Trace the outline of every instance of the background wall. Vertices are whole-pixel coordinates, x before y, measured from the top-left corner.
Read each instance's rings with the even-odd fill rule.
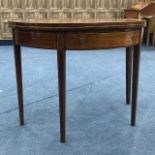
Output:
[[[11,37],[11,33],[9,28],[8,27],[7,21],[13,19],[28,19],[26,18],[34,19],[34,18],[40,20],[44,18],[50,18],[48,19],[59,18],[83,18],[81,17],[94,18],[114,17],[118,17],[122,16],[123,9],[127,7],[129,5],[134,2],[140,1],[144,1],[142,0],[0,0],[0,40],[5,39],[10,39]]]

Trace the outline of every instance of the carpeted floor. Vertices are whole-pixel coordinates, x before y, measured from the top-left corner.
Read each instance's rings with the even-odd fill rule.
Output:
[[[130,106],[125,104],[125,49],[121,49],[90,51],[85,52],[79,51],[67,51],[67,140],[66,144],[60,144],[59,139],[58,91],[57,82],[57,72],[56,51],[26,48],[22,48],[23,66],[24,99],[25,111],[25,127],[20,127],[18,123],[18,115],[17,98],[15,74],[13,50],[12,46],[1,46],[0,49],[0,155],[155,155],[155,68],[155,49],[151,47],[148,48],[144,47],[142,48],[140,76],[138,106],[137,127],[130,127]]]

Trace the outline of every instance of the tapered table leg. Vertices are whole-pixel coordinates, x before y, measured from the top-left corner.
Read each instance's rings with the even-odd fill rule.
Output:
[[[64,48],[64,34],[62,33],[58,33],[57,36],[57,54],[58,70],[58,77],[59,93],[59,107],[60,123],[60,140],[63,144],[66,140],[66,52]]]
[[[17,85],[18,99],[19,115],[20,121],[20,125],[24,125],[24,116],[23,101],[23,94],[22,79],[22,73],[21,58],[21,49],[19,45],[14,45],[14,51],[15,61],[16,75]]]
[[[64,50],[60,50],[60,48],[57,52],[58,69],[58,76],[59,92],[59,106],[60,122],[60,138],[61,142],[65,142],[66,141],[65,130],[65,121],[66,105],[66,51]]]
[[[131,103],[131,93],[132,83],[131,85],[132,81],[132,68],[133,58],[132,60],[133,54],[132,47],[127,47],[126,50],[126,103],[129,104]]]
[[[136,125],[136,116],[137,104],[138,88],[139,73],[140,57],[140,45],[135,45],[133,48],[133,70],[132,85],[132,98],[131,113],[131,125],[134,126]]]

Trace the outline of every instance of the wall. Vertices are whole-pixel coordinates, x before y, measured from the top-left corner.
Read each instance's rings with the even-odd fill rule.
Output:
[[[123,9],[125,8],[132,3],[137,1],[139,0],[0,0],[0,40],[9,39],[11,38],[11,33],[7,23],[8,20],[17,19],[38,19],[40,20],[44,18],[52,19],[57,18],[83,18],[81,17],[94,18],[115,17],[121,17],[122,15]]]

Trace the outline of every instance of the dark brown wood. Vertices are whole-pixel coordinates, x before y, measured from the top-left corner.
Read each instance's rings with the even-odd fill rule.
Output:
[[[13,37],[15,48],[16,71],[17,75],[18,92],[19,106],[20,120],[21,124],[24,124],[23,103],[22,81],[21,66],[20,46],[26,46],[44,48],[54,48],[57,50],[58,72],[59,98],[60,124],[60,138],[61,142],[66,142],[66,129],[65,125],[66,119],[66,49],[91,49],[121,47],[127,47],[127,81],[127,102],[130,103],[130,95],[131,83],[130,76],[131,70],[130,65],[131,57],[131,51],[130,53],[131,46],[135,46],[134,49],[135,53],[138,51],[138,48],[141,43],[141,29],[143,25],[143,21],[135,19],[116,19],[110,20],[89,20],[71,20],[61,21],[57,20],[49,21],[15,21],[9,22],[10,27],[14,30]],[[136,78],[138,69],[137,65],[137,61],[139,61],[139,57],[135,54],[134,59],[134,75],[133,79],[134,81],[132,84],[135,86],[131,89],[136,88],[136,90],[132,91],[132,126],[134,123],[136,113],[135,112],[138,85]]]
[[[132,87],[131,81],[132,83],[132,65],[133,61],[132,60],[133,54],[132,47],[127,47],[126,50],[126,103],[129,104],[131,103],[131,87],[132,89],[131,85]]]
[[[155,45],[155,29],[153,32],[152,43],[154,47]]]
[[[139,2],[135,3],[130,7],[124,10],[125,16],[125,17],[130,18],[141,18],[143,16],[150,16],[155,15],[155,2]]]
[[[95,33],[67,33],[65,36],[65,45],[67,49],[77,50],[78,49],[86,49],[84,50],[91,49],[112,48],[123,47],[132,46],[130,45],[138,44],[140,41],[140,31],[138,30],[136,31],[124,32],[120,32],[102,33],[101,32]]]
[[[149,2],[151,3],[147,6],[149,7],[145,7],[143,10],[142,8],[142,16],[154,16],[155,14],[155,2]]]
[[[17,45],[21,45],[22,44],[24,46],[39,48],[48,48],[52,49],[56,48],[56,35],[57,34],[53,33],[38,31],[39,32],[35,31],[36,32],[31,31],[27,32],[20,30],[16,30],[15,33],[15,41]]]
[[[136,116],[137,104],[138,88],[139,73],[140,57],[140,45],[135,45],[133,48],[133,70],[132,85],[132,104],[131,108],[132,106],[131,113],[131,125],[134,126],[136,125]]]
[[[70,19],[60,20],[62,19],[54,20],[43,20],[37,21],[39,20],[23,21],[9,21],[9,26],[12,28],[14,28],[19,31],[20,30],[29,31],[27,32],[46,31],[51,33],[54,32],[73,32],[82,31],[84,32],[89,31],[94,33],[95,31],[106,32],[111,32],[115,31],[116,32],[120,30],[121,32],[126,31],[139,29],[145,23],[141,20],[135,19],[116,19],[112,18],[114,19],[102,19],[104,20],[98,19],[83,19],[77,20],[79,19]]]
[[[57,54],[58,70],[58,77],[59,93],[59,106],[60,122],[60,139],[63,144],[66,141],[65,130],[66,109],[66,52],[64,48],[64,43],[63,34],[60,33],[60,35],[58,32],[57,37]]]
[[[136,3],[135,3],[130,7],[124,10],[124,16],[127,18],[133,18],[142,19],[146,21],[146,26],[145,30],[146,32],[146,42],[147,46],[149,45],[150,37],[150,33],[153,33],[148,31],[151,31],[149,30],[151,26],[151,24],[155,17],[155,2],[138,2]]]
[[[14,51],[15,61],[16,75],[17,85],[18,99],[19,111],[20,125],[24,125],[24,116],[23,101],[23,94],[22,79],[22,73],[21,58],[21,50],[19,45],[14,44]]]

